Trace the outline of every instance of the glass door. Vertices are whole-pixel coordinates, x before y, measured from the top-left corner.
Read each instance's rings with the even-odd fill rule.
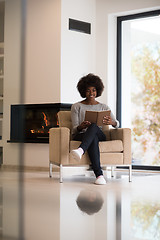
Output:
[[[121,122],[121,127],[128,127],[132,129],[132,164],[142,166],[160,166],[160,16],[158,11],[154,12],[148,13],[146,15],[142,14],[122,17],[119,20],[119,34],[118,39],[120,39],[119,51],[120,59],[119,65],[120,69],[118,79],[118,83],[120,87],[118,93],[118,97],[120,100]]]

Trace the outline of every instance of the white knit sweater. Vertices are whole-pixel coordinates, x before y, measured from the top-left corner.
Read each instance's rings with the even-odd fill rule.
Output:
[[[72,128],[72,133],[74,136],[77,132],[77,127],[83,122],[85,118],[85,114],[86,110],[91,111],[97,111],[110,110],[110,109],[106,104],[100,103],[99,103],[95,105],[87,105],[80,102],[76,102],[78,103],[73,104],[71,108],[71,112]],[[117,122],[116,128],[120,127],[119,126],[119,121],[117,120],[116,119],[112,112],[111,113],[111,117],[113,120]],[[86,130],[87,129],[83,129],[82,132],[85,132]]]

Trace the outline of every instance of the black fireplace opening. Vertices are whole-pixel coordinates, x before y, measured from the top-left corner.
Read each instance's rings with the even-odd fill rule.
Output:
[[[59,127],[58,121],[57,114],[60,111],[68,111],[72,108],[71,107],[72,104],[58,103],[53,103],[49,104],[29,104],[11,105],[11,119],[10,138],[9,142],[17,142],[44,143],[48,143],[49,141],[49,129],[53,127]]]

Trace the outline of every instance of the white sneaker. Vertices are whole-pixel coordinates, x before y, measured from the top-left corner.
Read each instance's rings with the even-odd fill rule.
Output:
[[[100,185],[105,185],[106,183],[106,181],[104,177],[102,176],[104,175],[101,175],[97,177],[95,183],[95,184]]]
[[[74,150],[72,150],[70,154],[71,154],[71,155],[76,161],[80,161],[82,156],[82,155],[78,149]]]

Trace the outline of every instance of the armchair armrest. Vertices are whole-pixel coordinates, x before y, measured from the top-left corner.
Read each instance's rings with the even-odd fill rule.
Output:
[[[116,129],[110,129],[110,134],[111,140],[121,140],[123,143],[123,148],[124,160],[124,164],[131,164],[131,129],[127,128],[120,128]]]
[[[106,140],[108,141],[112,140],[110,138],[110,130],[108,125],[103,125],[102,128],[103,133],[106,135]]]
[[[69,149],[70,133],[70,129],[65,127],[61,127],[57,128],[51,128],[49,132],[49,159],[51,163],[54,163],[59,165],[61,164],[65,164],[69,163]]]

